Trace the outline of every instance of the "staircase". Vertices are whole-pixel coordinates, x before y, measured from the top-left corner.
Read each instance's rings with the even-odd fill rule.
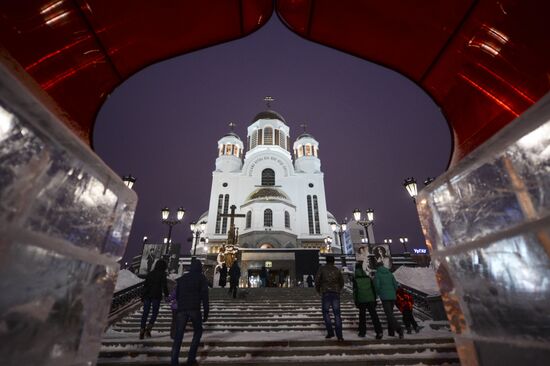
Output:
[[[422,364],[428,365],[459,364],[452,335],[444,322],[424,322],[425,327],[419,334],[407,335],[401,340],[396,337],[389,337],[386,330],[382,340],[375,340],[372,327],[367,318],[367,338],[357,338],[358,314],[350,296],[343,296],[341,307],[345,341],[324,340],[325,330],[320,307],[320,300],[313,290],[306,288],[241,290],[237,299],[230,298],[224,289],[210,289],[210,314],[208,322],[204,324],[202,345],[199,349],[198,360],[201,365],[307,365],[399,365]],[[163,305],[150,339],[138,340],[141,310],[136,311],[111,327],[104,337],[98,365],[169,365],[170,353],[172,342],[169,336],[171,313],[168,305]],[[180,361],[183,366],[193,328],[189,328],[185,335]],[[380,305],[379,316],[385,331],[388,326]],[[396,316],[401,322],[401,317],[396,308]]]

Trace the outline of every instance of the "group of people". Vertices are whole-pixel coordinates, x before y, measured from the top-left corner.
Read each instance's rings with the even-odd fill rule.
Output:
[[[144,283],[143,296],[143,311],[139,338],[151,337],[151,331],[156,320],[163,295],[170,301],[172,310],[172,324],[170,334],[173,339],[171,358],[171,366],[177,366],[185,328],[189,321],[193,326],[193,336],[188,354],[187,366],[196,365],[196,356],[203,330],[202,324],[207,321],[209,313],[208,280],[203,274],[201,261],[193,258],[189,271],[178,278],[175,287],[169,294],[166,275],[167,264],[163,259],[156,262],[154,270],[148,274]],[[380,263],[373,280],[363,269],[362,262],[357,262],[353,284],[353,295],[355,304],[359,310],[359,322],[358,337],[366,337],[366,313],[368,309],[376,334],[376,339],[381,339],[383,335],[382,327],[376,311],[377,297],[381,300],[383,309],[388,321],[388,336],[395,336],[395,332],[403,339],[403,329],[393,314],[395,304],[403,314],[403,320],[408,333],[411,333],[411,326],[417,333],[420,329],[412,314],[413,301],[411,296],[399,288],[393,274]],[[341,271],[334,264],[334,256],[326,256],[326,264],[320,268],[315,277],[315,288],[322,298],[322,313],[327,332],[325,339],[337,337],[338,341],[344,341],[340,305],[340,294],[344,287],[344,279]],[[228,271],[230,279],[230,292],[235,299],[241,272],[236,260]],[[330,314],[331,307],[336,325],[333,328]],[[152,315],[147,325],[147,320],[152,307]]]
[[[403,329],[399,321],[395,318],[393,310],[396,305],[403,315],[403,321],[408,334],[412,332],[411,328],[418,333],[420,329],[414,318],[412,311],[414,302],[412,296],[399,287],[392,272],[379,262],[373,279],[364,271],[362,261],[356,264],[353,282],[353,296],[355,304],[359,311],[359,318],[358,337],[366,337],[366,314],[368,310],[376,335],[376,339],[381,339],[383,335],[382,327],[376,310],[378,297],[381,301],[388,324],[388,336],[395,336],[396,331],[400,338],[404,337]],[[336,335],[338,341],[343,341],[343,333],[340,306],[340,295],[344,285],[344,279],[342,273],[334,264],[334,256],[326,256],[326,264],[320,268],[316,275],[315,282],[316,291],[322,296],[322,312],[327,334],[325,338],[332,338]],[[334,328],[331,320],[330,313],[331,307],[334,318]]]

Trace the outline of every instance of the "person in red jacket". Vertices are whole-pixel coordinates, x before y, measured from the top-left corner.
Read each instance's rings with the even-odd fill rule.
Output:
[[[411,334],[411,325],[417,334],[420,329],[413,315],[413,309],[414,301],[412,296],[401,287],[398,287],[396,294],[396,305],[402,314],[407,334]]]

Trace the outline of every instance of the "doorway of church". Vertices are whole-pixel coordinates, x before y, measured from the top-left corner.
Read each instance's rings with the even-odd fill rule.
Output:
[[[278,287],[291,287],[291,278],[290,271],[286,269],[280,269],[266,268],[267,276],[266,280],[265,287],[269,287],[273,288]],[[259,268],[253,268],[248,270],[248,287],[255,288],[262,287],[262,282],[260,276],[262,270]]]

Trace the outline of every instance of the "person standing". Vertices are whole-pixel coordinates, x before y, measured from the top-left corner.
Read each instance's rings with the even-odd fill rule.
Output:
[[[219,270],[220,275],[219,280],[219,286],[224,289],[227,283],[227,278],[228,272],[227,267],[225,262],[223,262],[220,269]]]
[[[309,274],[306,279],[307,284],[309,288],[313,287],[313,278],[311,274]]]
[[[395,319],[393,311],[396,299],[396,292],[398,285],[393,274],[382,263],[378,263],[374,280],[376,292],[382,302],[384,312],[386,316],[388,324],[388,333],[390,336],[394,336],[396,331],[398,332],[400,340],[404,337],[402,328],[399,322]]]
[[[283,288],[285,283],[286,277],[284,271],[280,270],[278,274],[278,279],[279,287]]]
[[[171,366],[178,366],[179,362],[179,356],[185,329],[188,321],[191,321],[193,328],[193,336],[188,354],[187,361],[187,366],[197,365],[196,356],[203,330],[202,324],[207,321],[209,312],[208,281],[202,272],[202,264],[198,259],[194,258],[191,263],[190,271],[181,276],[177,281],[176,286],[177,314],[176,312],[176,329],[171,354]],[[203,312],[201,317],[201,303]]]
[[[343,335],[342,322],[340,308],[340,293],[344,286],[344,279],[342,274],[338,268],[334,265],[335,260],[333,256],[326,256],[326,265],[320,267],[316,275],[315,280],[316,289],[322,298],[322,307],[323,317],[327,332],[326,339],[334,338],[334,332],[330,316],[330,307],[332,309],[335,321],[335,330],[338,341],[343,341]]]
[[[265,266],[262,266],[259,276],[261,285],[260,286],[260,287],[265,288],[267,285],[267,276],[268,278],[267,270]]]
[[[159,312],[160,303],[164,292],[164,297],[168,297],[169,293],[168,291],[166,273],[167,265],[164,260],[158,260],[155,265],[154,270],[148,273],[145,280],[142,293],[143,309],[139,338],[143,340],[144,336],[151,337],[151,332]],[[152,308],[152,315],[146,328],[146,326],[151,306]]]
[[[366,337],[366,310],[368,309],[376,334],[376,339],[381,339],[383,335],[382,327],[376,311],[376,294],[374,289],[374,285],[371,278],[366,273],[363,269],[363,265],[362,262],[357,262],[355,266],[355,275],[353,283],[353,291],[354,301],[359,310],[359,322],[358,337]]]
[[[407,334],[411,334],[411,325],[417,334],[421,330],[414,318],[413,314],[413,310],[414,300],[411,294],[407,292],[401,287],[399,287],[396,294],[396,305],[402,314]]]
[[[237,293],[237,289],[238,287],[241,274],[241,271],[236,260],[232,263],[230,270],[229,268],[230,286],[229,293],[231,294],[232,293],[233,298],[236,298]]]

